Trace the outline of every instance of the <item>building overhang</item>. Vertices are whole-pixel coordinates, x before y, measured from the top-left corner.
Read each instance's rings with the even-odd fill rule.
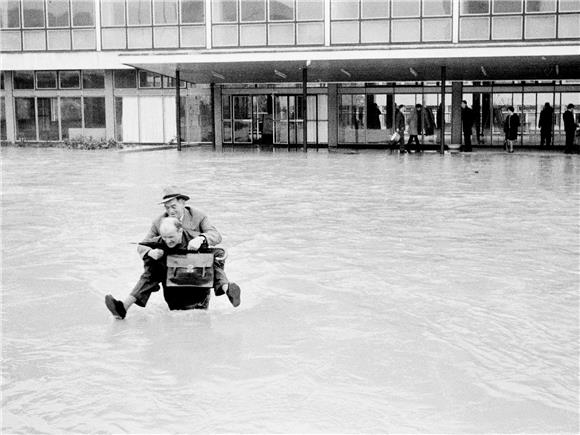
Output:
[[[487,81],[500,80],[559,80],[580,79],[580,44],[522,44],[504,44],[443,47],[368,48],[299,50],[290,48],[286,50],[231,50],[150,52],[144,53],[123,53],[119,55],[120,61],[125,65],[173,77],[178,68],[182,80],[199,84],[216,83],[289,83],[302,81],[302,69],[308,65],[308,82],[386,82],[405,81],[409,82],[436,81],[441,80],[441,67],[445,65],[447,80]]]

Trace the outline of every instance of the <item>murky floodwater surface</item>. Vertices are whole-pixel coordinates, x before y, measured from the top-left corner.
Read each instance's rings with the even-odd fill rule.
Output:
[[[321,152],[212,152],[204,149],[131,153],[12,149],[2,149],[2,433],[54,433],[393,432],[466,433],[509,432],[579,432],[579,195],[580,159],[576,156],[537,153],[400,156],[381,151],[350,154]],[[132,307],[125,321],[115,321],[104,306],[104,294],[126,297],[142,270],[133,242],[139,241],[162,209],[158,204],[163,186],[177,183],[192,197],[191,204],[207,212],[222,234],[229,256],[226,271],[242,288],[242,305],[234,310],[225,297],[212,298],[208,311],[169,312],[160,293],[154,294],[148,308]]]

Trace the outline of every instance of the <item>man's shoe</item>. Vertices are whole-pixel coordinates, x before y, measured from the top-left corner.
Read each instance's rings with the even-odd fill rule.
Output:
[[[241,290],[239,286],[235,283],[234,282],[230,282],[228,286],[228,291],[227,289],[226,294],[228,298],[234,307],[235,307],[239,306],[241,301],[240,298]]]
[[[126,315],[126,310],[122,301],[117,300],[113,298],[111,294],[105,296],[105,303],[110,312],[118,319],[124,319]]]

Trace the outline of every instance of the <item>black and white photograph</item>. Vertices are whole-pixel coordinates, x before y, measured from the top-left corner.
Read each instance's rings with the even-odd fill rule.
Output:
[[[0,396],[1,435],[193,434],[580,434],[580,0],[0,0]]]

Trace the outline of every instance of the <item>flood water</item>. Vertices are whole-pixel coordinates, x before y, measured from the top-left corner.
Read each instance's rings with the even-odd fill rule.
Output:
[[[357,153],[228,151],[221,153],[200,149],[133,153],[4,148],[2,156],[2,433],[362,433],[577,433],[579,429],[579,280],[580,157],[553,153],[498,153],[399,155],[380,150]],[[141,263],[132,242],[140,241],[163,206],[158,205],[163,186],[177,184],[192,197],[190,204],[204,210],[222,234],[229,256],[225,272],[242,287],[242,305],[235,310],[224,297],[212,298],[208,311],[169,312],[160,293],[154,294],[147,308],[133,307],[124,321],[114,320],[103,303],[107,292],[124,299],[141,273]]]

